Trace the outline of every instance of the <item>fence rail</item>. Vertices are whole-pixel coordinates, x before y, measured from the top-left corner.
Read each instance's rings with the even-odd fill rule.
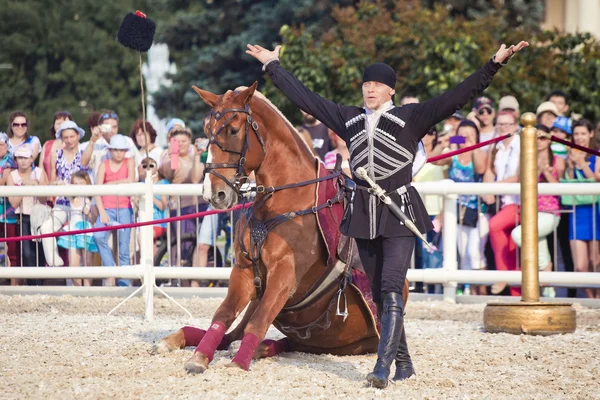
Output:
[[[457,183],[447,180],[437,182],[417,183],[413,184],[421,194],[444,196],[444,220],[443,269],[409,270],[408,279],[415,282],[435,283],[444,284],[444,300],[455,301],[457,283],[481,283],[506,282],[510,284],[517,284],[521,282],[521,271],[470,271],[458,270],[456,238],[457,234],[457,213],[456,200],[458,195],[490,195],[520,194],[520,184],[482,183]],[[125,279],[139,279],[145,284],[146,318],[152,320],[154,313],[153,299],[154,293],[153,287],[156,279],[179,279],[228,280],[231,272],[231,268],[201,268],[157,267],[153,266],[153,243],[152,226],[140,228],[140,264],[128,267],[42,268],[0,268],[0,278],[24,278],[37,279],[60,278],[98,278],[115,277]],[[101,195],[142,196],[145,200],[140,210],[139,221],[152,220],[152,199],[154,195],[189,196],[202,194],[202,185],[161,185],[153,186],[150,182],[133,184],[90,186],[38,186],[2,187],[2,196],[90,196]],[[600,285],[600,273],[540,272],[540,284],[573,285]],[[600,195],[600,183],[564,184],[554,184],[544,183],[537,186],[540,195],[588,194]]]

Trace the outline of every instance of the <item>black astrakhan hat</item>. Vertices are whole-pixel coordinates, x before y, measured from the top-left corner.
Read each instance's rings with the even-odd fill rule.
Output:
[[[138,10],[134,13],[128,13],[122,22],[117,35],[117,39],[121,44],[125,46],[141,52],[146,52],[152,45],[156,28],[155,22],[148,18],[145,14]]]
[[[395,89],[396,81],[396,74],[392,67],[384,63],[374,63],[367,67],[363,74],[363,83],[371,81],[379,82],[384,84],[388,86],[393,89]]]

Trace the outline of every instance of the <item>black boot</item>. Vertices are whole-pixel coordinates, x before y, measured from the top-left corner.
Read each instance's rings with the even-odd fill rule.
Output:
[[[411,359],[409,354],[408,349],[405,330],[403,325],[402,329],[400,341],[396,355],[395,363],[396,365],[396,369],[394,377],[391,379],[394,381],[401,381],[405,380],[414,375],[416,375],[413,367]]]
[[[381,327],[377,361],[373,371],[367,377],[367,381],[374,387],[384,389],[388,384],[391,364],[395,357],[397,352],[402,331],[403,323],[403,300],[401,293],[392,292],[384,294],[383,299],[383,312],[381,320]]]

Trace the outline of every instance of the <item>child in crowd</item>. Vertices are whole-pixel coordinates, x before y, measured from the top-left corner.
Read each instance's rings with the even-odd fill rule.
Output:
[[[63,236],[58,238],[57,242],[59,246],[69,250],[69,266],[75,267],[84,266],[91,266],[93,253],[98,253],[98,248],[91,233],[75,235]],[[92,224],[88,221],[94,221],[97,217],[98,212],[96,207],[92,202],[92,197],[79,196],[69,198],[70,204],[70,212],[68,225],[64,227],[64,231],[71,231],[91,228]],[[80,170],[71,174],[70,185],[92,185],[89,174],[86,170]],[[73,279],[73,286],[82,286],[82,279]],[[92,279],[83,279],[83,286],[92,286]]]
[[[31,147],[27,145],[23,145],[15,150],[14,155],[17,165],[17,169],[11,171],[7,180],[7,186],[14,186],[47,185],[47,179],[45,174],[42,169],[33,165],[33,151]],[[15,213],[17,217],[17,235],[22,236],[27,236],[32,234],[31,225],[31,216],[36,203],[44,204],[46,200],[45,197],[33,197],[9,196],[10,205],[15,208]],[[42,249],[40,243],[29,240],[23,240],[21,243],[20,266],[44,266],[45,262]],[[19,280],[13,280],[12,284],[19,284]]]
[[[135,178],[134,160],[125,156],[129,148],[124,136],[118,134],[111,137],[109,148],[111,158],[103,161],[98,170],[96,181],[98,185],[129,183],[133,183]],[[132,208],[129,196],[96,196],[96,202],[99,214],[95,227],[111,226],[132,223]],[[104,266],[116,266],[115,260],[108,243],[109,231],[93,233]],[[130,228],[117,229],[118,237],[118,246],[117,250],[120,266],[129,265],[130,260],[129,255]],[[115,278],[108,278],[104,281],[106,286],[114,286]],[[119,279],[117,283],[120,286],[129,286],[129,280]]]

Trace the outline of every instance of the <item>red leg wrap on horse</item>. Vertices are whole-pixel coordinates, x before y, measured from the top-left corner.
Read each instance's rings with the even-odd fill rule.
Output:
[[[198,345],[206,334],[205,330],[198,328],[189,326],[185,326],[181,328],[183,331],[185,339],[185,346],[198,346]]]
[[[221,342],[225,334],[226,330],[225,325],[221,322],[217,321],[212,324],[195,350],[195,352],[200,352],[206,356],[209,360],[210,363],[213,360],[215,351]]]
[[[262,343],[268,347],[268,351],[265,357],[272,357],[281,353],[289,350],[289,340],[286,338],[284,338],[276,341],[271,339],[265,339]]]
[[[251,333],[246,333],[243,338],[240,348],[236,355],[232,361],[240,365],[244,370],[249,371],[250,363],[253,357],[260,342],[257,336]]]

